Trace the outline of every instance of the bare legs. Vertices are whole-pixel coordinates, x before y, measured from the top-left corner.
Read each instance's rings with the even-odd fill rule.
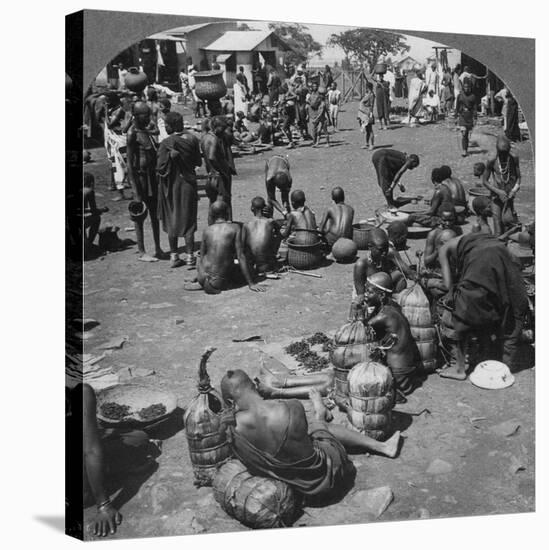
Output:
[[[261,370],[261,379],[256,379],[259,393],[266,398],[281,398],[292,399],[290,398],[304,399],[308,397],[312,388],[321,395],[327,395],[333,384],[333,372],[321,374],[316,374],[297,376],[279,377],[270,372],[265,366]]]
[[[462,157],[466,157],[468,153],[469,142],[469,138],[470,130],[465,129],[461,129],[461,139]]]
[[[348,450],[354,450],[358,449],[367,452],[374,452],[393,459],[397,455],[400,439],[400,431],[396,431],[391,438],[384,442],[378,441],[363,434],[348,429],[340,425],[325,423],[326,429]],[[312,402],[316,419],[321,422],[327,422],[327,410],[322,400],[319,390],[313,389],[309,392],[309,396]]]
[[[146,253],[144,243],[144,220],[134,221],[138,250],[140,255],[139,260],[146,262],[155,262],[164,257],[164,254],[160,246],[160,233],[159,222],[157,215],[156,201],[152,199],[144,202],[148,209],[155,248],[155,252],[154,256],[151,256]]]

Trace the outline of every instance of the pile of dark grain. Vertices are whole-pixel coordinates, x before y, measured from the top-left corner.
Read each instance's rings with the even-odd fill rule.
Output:
[[[293,342],[284,348],[285,352],[292,356],[310,372],[320,371],[326,369],[329,365],[328,359],[320,356],[317,352],[311,350],[311,346],[322,344],[322,350],[326,352],[333,348],[333,341],[323,333],[317,332],[313,336],[299,341]]]

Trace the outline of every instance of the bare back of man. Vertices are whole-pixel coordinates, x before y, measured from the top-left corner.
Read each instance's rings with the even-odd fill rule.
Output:
[[[240,228],[238,224],[232,223],[227,221],[225,222],[212,224],[206,228],[203,234],[200,261],[197,266],[198,274],[198,281],[208,293],[209,286],[219,291],[226,289],[235,277],[235,265],[234,261],[237,256],[237,242],[240,238]],[[206,250],[202,254],[202,248]]]
[[[278,231],[272,219],[256,217],[244,225],[243,230],[243,239],[246,250],[250,257],[250,259],[255,265],[258,273],[264,273],[272,270],[275,265],[277,244],[276,235]]]
[[[306,206],[304,206],[292,211],[289,215],[288,214],[286,229],[283,233],[284,237],[294,232],[294,244],[315,244],[319,239],[317,232],[317,225],[314,213]]]
[[[332,244],[340,238],[345,238],[352,239],[353,229],[354,209],[350,206],[342,203],[338,203],[330,207],[326,214],[326,220],[324,226],[320,229],[325,231],[326,238],[329,243]]]
[[[236,431],[256,447],[261,449],[280,460],[293,462],[310,457],[313,452],[313,446],[308,434],[308,425],[303,406],[299,401],[292,399],[283,401],[261,401],[252,409],[236,413]]]

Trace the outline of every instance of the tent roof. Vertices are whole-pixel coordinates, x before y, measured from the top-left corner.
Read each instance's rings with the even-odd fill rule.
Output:
[[[166,30],[165,32],[166,34],[175,35],[181,35],[188,34],[192,32],[200,29],[212,24],[213,23],[202,23],[200,24],[188,25]]]
[[[150,39],[158,40],[175,41],[179,42],[185,39],[184,38],[183,36],[175,36],[171,34],[164,32],[160,32],[155,34],[148,37]]]
[[[264,31],[228,31],[209,45],[201,49],[208,51],[251,51],[273,34],[273,31],[268,30]],[[275,35],[277,40],[287,49],[291,49],[285,42]]]

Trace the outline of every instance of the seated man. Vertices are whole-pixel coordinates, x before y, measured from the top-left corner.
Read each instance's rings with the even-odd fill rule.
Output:
[[[315,497],[332,498],[339,494],[354,477],[355,469],[346,452],[346,448],[378,453],[391,458],[395,457],[398,451],[400,436],[398,430],[387,442],[380,442],[339,425],[326,423],[327,411],[317,390],[311,390],[310,395],[314,410],[315,420],[309,426],[303,405],[298,400],[280,401],[263,401],[253,382],[243,370],[229,370],[222,380],[221,385],[222,396],[227,406],[234,410],[234,416],[229,410],[224,416],[229,438],[234,453],[248,469],[257,474],[283,481],[302,494]]]
[[[282,203],[287,213],[290,212],[289,194],[292,184],[292,180],[288,158],[280,155],[275,155],[265,163],[265,181],[268,200],[268,204],[275,207],[281,214],[285,215],[285,211],[276,199],[276,189],[280,190]]]
[[[467,194],[463,185],[460,179],[452,175],[452,171],[450,167],[446,165],[440,166],[441,175],[443,179],[443,184],[449,187],[457,218],[457,223],[461,224],[465,224],[465,219],[468,214]]]
[[[108,207],[97,208],[96,204],[94,187],[95,181],[92,173],[84,172],[83,176],[82,199],[80,206],[82,215],[82,219],[84,250],[85,255],[89,252],[93,245],[95,238],[98,233],[101,221],[101,214],[109,211]]]
[[[492,216],[491,207],[491,202],[488,197],[480,196],[479,197],[475,197],[472,203],[473,210],[477,217],[475,222],[472,227],[472,232],[480,232],[492,235],[492,230],[488,222],[488,218]]]
[[[422,369],[421,359],[417,345],[411,333],[409,323],[399,306],[391,300],[392,290],[392,279],[387,273],[379,272],[368,277],[365,287],[365,301],[369,312],[367,322],[374,330],[376,334],[376,338],[380,343],[379,349],[383,351],[384,357],[383,362],[391,369],[400,398],[396,397],[398,403],[406,400],[401,396],[409,394],[417,387],[419,380],[419,374]]]
[[[435,270],[439,268],[438,257],[438,251],[441,245],[442,233],[444,233],[446,238],[445,243],[448,239],[448,235],[457,236],[463,234],[460,226],[455,225],[455,215],[450,204],[446,203],[442,215],[440,224],[431,230],[427,236],[424,252],[424,263],[426,268]]]
[[[388,236],[382,228],[374,228],[369,232],[368,239],[368,246],[367,255],[361,258],[356,262],[353,275],[354,279],[354,291],[360,302],[364,300],[366,279],[375,273],[382,271],[390,274],[395,292],[400,292],[406,288],[406,278],[415,279],[416,275],[410,269],[401,258],[397,250],[389,246]]]
[[[456,232],[452,229],[441,226],[430,231],[426,240],[424,255],[424,263],[427,270],[421,274],[425,281],[424,287],[427,292],[431,302],[433,311],[434,305],[437,300],[447,292],[443,282],[438,259],[438,254],[441,247],[447,242],[457,236]]]
[[[122,516],[112,504],[106,486],[106,478],[124,477],[132,473],[137,474],[154,467],[156,458],[159,454],[159,448],[151,442],[145,432],[111,429],[103,430],[98,426],[96,412],[96,397],[93,388],[87,384],[77,384],[66,392],[66,430],[68,441],[72,441],[74,446],[66,445],[67,462],[66,481],[67,521],[67,530],[83,531],[76,525],[82,521],[82,504],[87,507],[95,503],[97,507],[97,513],[92,525],[94,535],[103,537],[115,533],[122,520]],[[74,456],[74,450],[78,448],[78,442],[82,444],[83,458]]]
[[[293,210],[286,217],[286,222],[280,230],[281,235],[285,239],[292,234],[294,244],[316,244],[319,240],[319,234],[317,229],[317,225],[314,213],[305,204],[305,195],[303,191],[299,190],[295,190],[291,194],[290,198]]]
[[[276,265],[276,256],[280,240],[279,229],[272,219],[263,216],[263,212],[266,206],[265,200],[261,197],[255,197],[251,203],[251,210],[255,218],[242,226],[242,238],[246,251],[250,266],[254,265],[258,276],[273,271]]]
[[[512,371],[525,316],[528,309],[528,301],[524,281],[519,268],[514,262],[505,244],[493,236],[485,233],[477,232],[452,239],[441,247],[439,254],[439,260],[445,287],[450,291],[445,302],[441,322],[441,332],[448,342],[451,352],[450,366],[439,373],[442,377],[465,380],[467,367],[465,351],[468,335],[475,331],[485,349],[491,348],[491,337],[494,333],[497,338],[497,347],[488,358],[502,360]],[[452,262],[456,267],[455,271],[459,278],[455,280],[452,268]]]
[[[415,223],[427,227],[435,227],[440,224],[443,206],[443,203],[449,203],[453,205],[453,201],[450,189],[447,185],[443,184],[443,173],[439,167],[432,170],[431,179],[435,189],[432,197],[430,201],[430,207],[428,211],[421,213],[413,213],[409,215],[408,224],[411,225]]]
[[[408,228],[405,222],[399,221],[393,221],[388,225],[387,230],[388,237],[390,246],[391,247],[398,251],[405,251],[407,248],[407,244]]]
[[[207,294],[218,294],[239,280],[238,268],[235,263],[235,259],[238,260],[240,271],[251,291],[261,292],[266,289],[253,284],[244,252],[240,228],[239,224],[228,221],[228,207],[226,203],[218,200],[212,204],[211,209],[213,224],[209,225],[203,232],[200,251],[200,258],[197,264],[197,281]]]
[[[335,204],[328,209],[321,220],[319,227],[319,231],[323,232],[330,247],[340,238],[352,239],[353,233],[353,227],[354,209],[350,206],[344,203],[345,197],[342,187],[335,187],[332,191],[332,199]]]

